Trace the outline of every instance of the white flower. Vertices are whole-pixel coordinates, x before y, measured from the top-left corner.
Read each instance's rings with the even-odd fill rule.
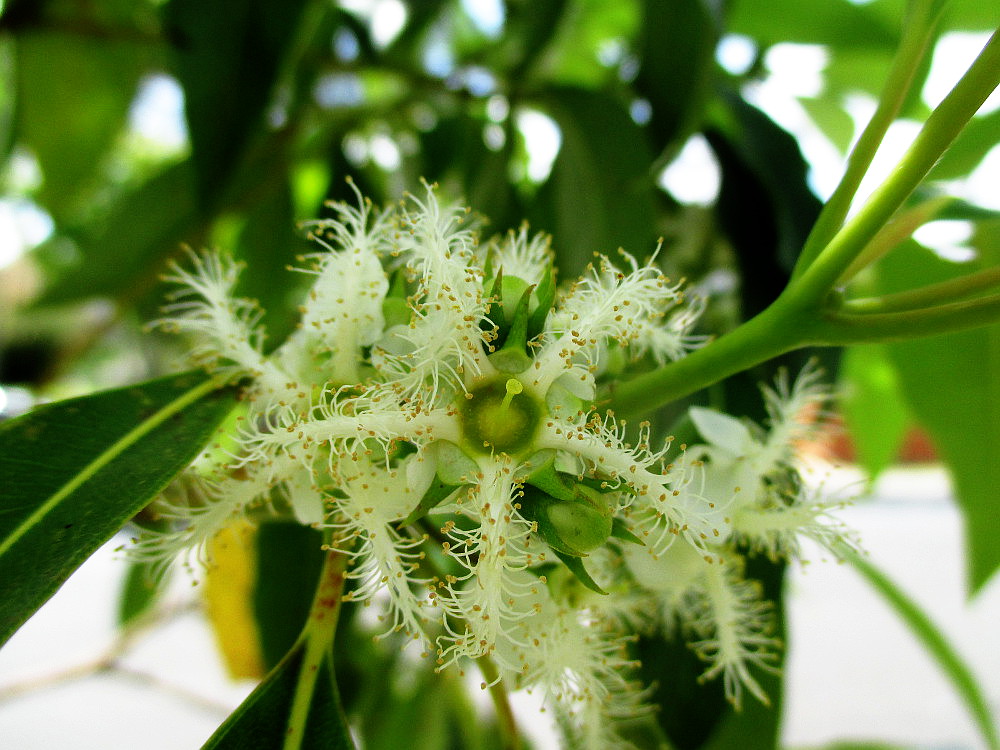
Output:
[[[583,277],[557,295],[548,238],[521,230],[481,245],[461,208],[442,204],[429,186],[425,195],[383,212],[361,199],[358,206],[336,206],[337,219],[310,225],[323,251],[304,258],[314,283],[300,306],[300,327],[269,355],[263,353],[257,306],[232,296],[240,268],[216,255],[192,256],[192,270],[174,269],[170,279],[182,286],[161,324],[194,337],[194,360],[246,386],[241,418],[221,449],[187,473],[188,493],[162,506],[175,527],[139,542],[140,555],[168,557],[186,544],[200,549],[224,526],[252,509],[287,514],[325,531],[329,547],[351,557],[353,586],[344,599],[382,606],[386,632],[401,632],[436,645],[438,669],[488,656],[511,685],[539,689],[567,720],[582,747],[619,746],[614,721],[640,713],[644,694],[628,680],[633,664],[623,652],[627,629],[680,619],[708,664],[706,675],[721,674],[729,698],[738,703],[742,686],[764,701],[752,670],[767,668],[775,645],[768,633],[767,606],[742,576],[738,542],[774,555],[792,555],[800,533],[832,542],[825,507],[776,490],[807,427],[798,421],[800,410],[822,394],[812,373],[767,394],[772,429],[764,435],[726,415],[701,408],[691,413],[706,442],[667,462],[668,442],[654,445],[648,424],[629,442],[624,424],[594,409],[595,386],[613,357],[646,358],[652,365],[683,356],[696,342],[689,333],[702,303],[691,303],[658,270],[623,253],[624,269],[602,255]],[[647,610],[657,601],[661,617]]]

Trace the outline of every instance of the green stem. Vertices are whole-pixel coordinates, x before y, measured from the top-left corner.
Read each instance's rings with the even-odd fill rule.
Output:
[[[299,639],[305,639],[305,651],[301,665],[289,715],[287,730],[282,750],[300,750],[305,733],[306,725],[318,676],[321,672],[322,662],[331,657],[342,598],[347,560],[347,555],[332,549],[327,555],[307,622]]]
[[[806,241],[793,272],[793,279],[798,277],[816,258],[842,225],[852,201],[890,126],[895,119],[911,89],[916,73],[933,37],[942,4],[933,0],[922,0],[913,4],[903,30],[903,36],[879,98],[876,111],[864,129],[848,158],[844,175],[819,216]]]
[[[815,300],[828,293],[875,235],[882,229],[1000,82],[1000,31],[995,33],[967,72],[930,116],[910,148],[891,174],[874,192],[855,217],[842,228],[787,290],[790,294]]]
[[[811,335],[812,323],[818,320],[815,310],[794,310],[780,299],[771,306],[755,317],[706,346],[657,370],[639,376],[623,383],[612,384],[608,393],[607,406],[621,416],[645,413],[661,405],[675,401],[736,373],[810,343],[817,343]]]
[[[482,656],[476,659],[477,664],[484,677],[483,688],[489,690],[501,729],[502,736],[501,741],[503,750],[518,750],[521,746],[516,720],[509,702],[507,693],[500,678],[497,667],[488,656]]]
[[[838,286],[846,286],[856,275],[903,242],[911,237],[916,230],[924,224],[932,220],[950,204],[954,202],[954,198],[942,196],[924,201],[918,205],[901,212],[876,234],[841,275],[837,282]]]
[[[863,314],[911,311],[961,300],[1000,285],[1000,268],[988,268],[959,278],[933,284],[916,289],[877,297],[853,299],[845,302],[838,312],[850,314]]]
[[[883,313],[850,314],[839,311],[824,314],[824,321],[814,328],[823,345],[842,345],[858,343],[894,341],[957,331],[1000,322],[1000,293],[986,297],[955,302],[922,309]]]
[[[837,550],[838,554],[849,562],[887,601],[937,662],[963,700],[990,750],[1000,750],[1000,739],[987,702],[971,671],[945,637],[925,613],[891,580],[867,560],[844,544]]]

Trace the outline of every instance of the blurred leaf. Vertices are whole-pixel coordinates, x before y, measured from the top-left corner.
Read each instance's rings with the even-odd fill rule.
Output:
[[[215,634],[220,653],[230,679],[261,679],[270,669],[264,666],[255,614],[251,602],[256,574],[255,540],[257,527],[245,518],[239,518],[230,522],[208,541],[205,557],[212,562],[205,570],[202,595],[206,616]]]
[[[946,8],[945,22],[949,30],[974,30],[993,31],[1000,26],[1000,5],[979,0],[950,0]]]
[[[138,44],[56,32],[28,32],[17,36],[16,139],[34,152],[45,178],[37,198],[56,219],[72,216],[80,207],[80,191],[97,184],[102,160],[122,130],[138,81],[148,65],[146,48]]]
[[[563,14],[548,47],[535,69],[548,80],[571,86],[597,86],[615,79],[616,60],[603,58],[607,51],[621,45],[621,41],[634,38],[641,21],[641,10],[639,0],[590,0],[571,3]]]
[[[868,7],[845,0],[823,0],[819,2],[802,2],[798,0],[736,0],[729,4],[728,27],[729,32],[747,35],[764,47],[783,42],[829,45],[835,50],[863,47],[894,49],[899,39],[898,30],[885,22],[881,14]]]
[[[840,402],[845,421],[857,453],[857,460],[870,479],[874,479],[895,460],[911,419],[900,389],[899,377],[883,345],[851,346],[844,354],[840,370],[842,396]]]
[[[133,300],[152,287],[166,257],[175,252],[184,240],[195,240],[197,208],[193,192],[191,165],[186,161],[170,167],[120,197],[105,214],[80,227],[66,229],[66,233],[76,244],[82,257],[82,265],[61,277],[44,292],[37,305],[66,303],[101,295],[117,298],[127,293]],[[61,239],[57,237],[45,244],[56,245]],[[39,251],[45,253],[45,245]]]
[[[866,556],[858,553],[845,544],[840,554],[887,602],[911,631],[929,655],[933,657],[964,704],[990,750],[999,750],[1000,740],[988,702],[972,671],[939,628],[929,617],[922,608],[909,598],[901,588],[868,560]]]
[[[927,428],[953,476],[965,523],[970,591],[976,593],[1000,566],[1000,516],[997,490],[1000,480],[1000,324],[956,333],[886,345],[900,378],[903,391],[915,417]],[[979,260],[961,265],[946,261],[910,240],[887,256],[877,265],[882,292],[902,291],[953,278],[983,267],[994,267],[1000,260],[1000,242],[995,237],[992,244],[978,243]]]
[[[564,14],[571,5],[567,0],[516,0],[507,3],[507,17],[505,23],[505,32],[501,38],[503,66],[509,69],[508,77],[515,84],[531,71],[534,64],[545,52],[559,28]]]
[[[853,141],[855,127],[853,119],[841,105],[825,96],[818,97],[804,97],[798,99],[812,120],[841,152],[846,154]]]
[[[642,132],[618,99],[603,93],[573,88],[558,88],[548,91],[543,103],[562,131],[562,144],[548,179],[541,187],[534,205],[533,227],[553,233],[558,266],[563,278],[571,278],[579,274],[595,252],[613,255],[619,247],[641,258],[652,252],[656,236],[652,179],[649,173],[651,157]]]
[[[59,588],[69,575],[168,483],[199,451],[234,403],[231,389],[215,390],[201,373],[185,373],[142,384],[48,405],[0,426],[0,474],[3,478],[4,504],[0,524],[0,645]]]
[[[758,313],[773,301],[785,287],[799,252],[820,211],[821,203],[808,186],[808,167],[794,138],[759,110],[735,96],[724,99],[727,108],[718,128],[705,133],[720,163],[722,179],[717,208],[722,226],[733,245],[741,271],[746,318]]]
[[[1000,143],[1000,108],[992,112],[973,118],[930,172],[927,178],[941,180],[958,179],[966,176],[978,166],[987,153]]]
[[[296,309],[310,277],[286,269],[301,253],[319,250],[319,246],[310,247],[304,236],[296,229],[290,184],[283,179],[262,187],[268,188],[259,201],[247,213],[245,222],[236,243],[236,254],[253,272],[242,274],[237,291],[240,295],[259,301],[265,313],[263,322],[268,333],[267,347],[277,346],[292,331],[298,318]]]
[[[879,97],[886,82],[886,73],[892,63],[895,50],[894,45],[879,49],[860,49],[838,50],[833,53],[824,70],[825,89],[821,97],[830,103],[842,104],[851,93],[864,92],[875,98]],[[928,54],[922,60],[914,75],[911,88],[901,105],[899,116],[923,121],[929,113],[929,109],[920,96],[932,62],[932,55]]]
[[[442,118],[432,130],[422,134],[422,156],[421,173],[427,180],[449,186],[458,181],[453,190],[460,194],[468,206],[489,220],[488,233],[496,232],[517,226],[524,219],[511,183],[509,163],[514,146],[513,134],[508,128],[503,146],[498,150],[489,150],[484,140],[484,130],[489,124],[488,120],[462,115],[452,117]]]
[[[718,25],[704,0],[674,0],[668,3],[661,0],[645,0],[639,45],[641,57],[639,74],[635,82],[637,92],[650,102],[652,111],[648,127],[655,152],[671,144],[678,148],[698,126],[702,109],[715,75],[714,53],[719,38]]]
[[[261,524],[256,535],[256,578],[253,590],[253,608],[260,640],[260,649],[267,670],[275,667],[292,646],[305,624],[325,556],[322,550],[322,534],[317,530],[292,522],[275,521]]]
[[[296,695],[305,655],[304,642],[300,642],[220,727],[203,747],[203,750],[270,750],[287,746],[285,741],[293,700]],[[321,660],[301,742],[294,746],[306,750],[322,748],[330,750],[353,750],[354,746],[339,707],[339,701],[331,664],[329,658]]]
[[[140,619],[152,606],[163,592],[168,578],[166,573],[157,574],[152,564],[133,561],[128,565],[118,603],[117,623],[121,627],[128,627]]]
[[[202,201],[210,206],[216,202],[255,131],[260,127],[287,50],[294,40],[300,17],[308,0],[289,0],[275,3],[264,0],[218,0],[209,4],[197,0],[172,0],[164,7],[164,23],[175,52],[176,73],[185,93],[186,111],[199,192]]]
[[[10,40],[0,37],[0,165],[8,158],[15,144],[16,136],[15,118],[16,114],[16,78],[17,68],[15,58],[15,46]]]

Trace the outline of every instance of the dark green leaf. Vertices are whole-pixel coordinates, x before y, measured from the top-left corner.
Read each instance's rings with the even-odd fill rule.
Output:
[[[283,747],[290,713],[303,667],[305,653],[304,642],[300,642],[220,727],[204,746],[202,750],[272,750]],[[354,746],[339,708],[337,689],[329,657],[320,662],[300,747],[304,750],[319,748],[331,750],[353,750]]]
[[[560,88],[550,90],[544,100],[545,107],[557,122],[562,134],[562,144],[548,180],[540,189],[535,206],[534,226],[553,233],[558,267],[564,278],[576,277],[596,251],[613,255],[620,247],[639,257],[650,254],[655,242],[653,184],[649,169],[651,156],[643,134],[619,100],[606,94],[582,89]]]
[[[256,578],[253,591],[253,607],[260,640],[260,649],[266,670],[274,668],[291,648],[305,624],[325,556],[322,550],[322,534],[317,530],[292,522],[267,522],[261,524],[256,535]]]
[[[190,162],[183,162],[169,167],[133,190],[122,195],[105,215],[97,217],[87,225],[66,231],[76,244],[82,258],[81,264],[65,274],[46,290],[36,305],[60,304],[102,295],[118,298],[125,295],[134,300],[155,285],[158,271],[163,270],[165,258],[176,251],[185,240],[194,240],[197,230],[197,212]],[[61,239],[55,238],[50,244],[57,244]]]
[[[953,474],[960,507],[964,516],[970,591],[978,591],[1000,566],[1000,517],[997,490],[1000,485],[1000,386],[1000,324],[961,332],[889,344],[887,349],[899,375],[902,389],[915,417],[928,429],[943,459]],[[1000,244],[979,244],[980,259],[973,263],[960,265],[943,260],[915,243],[908,242],[884,258],[878,266],[884,292],[899,291],[953,278],[979,268],[995,266],[1000,258]]]
[[[105,542],[195,456],[234,404],[232,390],[215,390],[201,373],[187,373],[45,406],[0,426],[0,474],[4,495],[0,527],[0,645],[59,588],[73,570]]]
[[[290,186],[282,179],[276,183],[248,213],[237,241],[237,256],[253,271],[242,274],[237,290],[238,295],[258,300],[265,313],[262,320],[268,335],[267,348],[278,346],[293,329],[298,317],[296,307],[305,292],[310,277],[300,273],[288,272],[287,267],[294,263],[297,255],[319,249],[319,246],[310,247],[302,235],[296,231]]]
[[[643,3],[644,11],[640,44],[641,54],[641,68],[635,85],[639,94],[649,101],[652,111],[648,127],[654,148],[657,152],[672,143],[678,148],[685,138],[695,130],[700,122],[701,111],[715,76],[714,53],[718,38],[717,23],[703,0],[676,0],[668,3],[661,0],[647,0]]]
[[[531,0],[527,2],[515,2],[508,5],[501,55],[506,67],[510,68],[509,76],[511,81],[520,81],[531,69],[537,60],[542,57],[558,28],[568,5],[567,0]]]
[[[306,1],[269,2],[265,0],[219,0],[209,3],[192,0],[172,0],[164,9],[164,24],[174,47],[177,76],[185,92],[186,113],[201,200],[213,206],[253,135],[262,124],[281,65],[292,42]]]

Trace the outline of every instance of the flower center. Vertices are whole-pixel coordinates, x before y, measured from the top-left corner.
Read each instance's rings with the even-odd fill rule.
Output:
[[[535,399],[524,393],[523,383],[512,377],[493,381],[471,391],[460,407],[461,422],[468,447],[480,453],[487,453],[495,451],[517,454],[527,447],[536,430],[541,411]]]

